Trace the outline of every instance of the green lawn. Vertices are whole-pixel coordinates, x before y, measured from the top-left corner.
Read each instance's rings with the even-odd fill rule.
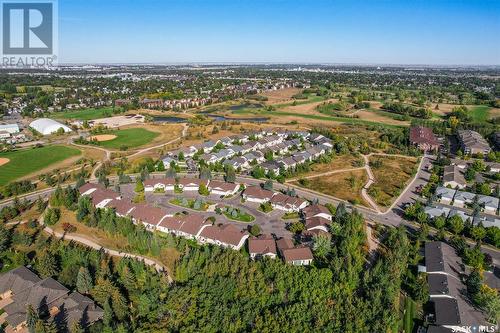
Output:
[[[237,212],[234,216],[230,213],[227,211],[223,210],[222,212],[226,218],[235,221],[247,223],[251,222],[255,220],[254,216],[246,212],[236,208],[233,210]],[[225,207],[225,209],[230,209],[230,207]]]
[[[112,131],[106,134],[116,135],[115,139],[107,141],[99,142],[99,145],[108,148],[112,149],[133,148],[141,146],[149,143],[159,135],[159,133],[149,131],[143,128],[128,128],[130,129],[118,130]]]
[[[102,108],[90,108],[78,110],[68,110],[54,113],[50,115],[51,118],[60,119],[67,119],[86,120],[90,120],[108,117],[113,115],[113,107],[104,107]]]
[[[405,300],[404,308],[403,325],[403,332],[406,333],[411,333],[413,332],[415,317],[416,319],[416,305],[414,301],[408,297],[406,297]]]
[[[206,202],[202,200],[201,199],[199,208],[195,208],[195,199],[185,199],[185,203],[183,199],[184,198],[174,198],[168,202],[174,205],[199,211],[206,211],[208,208],[212,203],[210,202]]]
[[[19,178],[42,169],[53,164],[74,156],[81,154],[81,151],[77,149],[64,146],[45,146],[45,147],[2,153],[0,153],[0,157],[10,159],[10,162],[0,167],[0,186]]]
[[[478,122],[484,122],[488,120],[489,119],[489,115],[490,107],[483,105],[479,105],[471,108],[470,107],[470,111],[473,121]]]

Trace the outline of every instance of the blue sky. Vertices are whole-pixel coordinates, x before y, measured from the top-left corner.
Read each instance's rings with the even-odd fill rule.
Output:
[[[416,0],[361,1],[309,0],[178,0],[174,1],[138,0],[59,0],[59,62],[86,63],[162,63],[185,62],[261,62],[418,64],[500,64],[500,1],[470,0],[466,1]]]

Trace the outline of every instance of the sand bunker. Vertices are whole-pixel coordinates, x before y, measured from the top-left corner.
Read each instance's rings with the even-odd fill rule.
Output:
[[[106,134],[102,134],[104,135],[98,135],[92,136],[91,135],[90,140],[95,140],[99,142],[108,141],[112,140],[116,138],[116,135]]]
[[[0,158],[0,166],[4,165],[10,162],[10,159],[6,158]]]

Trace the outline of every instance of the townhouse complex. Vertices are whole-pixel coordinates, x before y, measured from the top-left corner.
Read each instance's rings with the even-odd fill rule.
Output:
[[[80,187],[79,191],[82,196],[89,196],[94,207],[102,209],[113,209],[118,216],[130,218],[135,224],[143,224],[147,230],[173,234],[177,236],[191,239],[201,244],[212,244],[236,250],[243,248],[248,241],[249,254],[253,258],[268,256],[274,258],[279,254],[286,262],[296,265],[308,265],[313,261],[313,255],[309,246],[313,236],[321,234],[328,236],[329,226],[333,218],[331,212],[324,206],[316,204],[311,205],[307,200],[278,192],[264,189],[259,186],[250,186],[214,180],[207,180],[187,177],[178,179],[170,178],[149,179],[144,181],[144,192],[169,193],[182,197],[182,193],[199,190],[200,186],[204,185],[213,194],[220,196],[220,200],[237,195],[241,190],[241,199],[243,203],[269,204],[273,209],[287,213],[297,213],[304,222],[305,230],[299,245],[295,246],[292,239],[283,238],[278,240],[270,235],[262,235],[258,237],[251,237],[246,228],[237,227],[233,224],[217,224],[214,217],[206,214],[191,212],[176,213],[172,209],[156,207],[147,203],[136,204],[116,192],[106,188],[99,184],[88,183]]]
[[[183,164],[185,159],[188,165],[196,165],[196,160],[208,164],[220,163],[232,166],[235,170],[244,171],[254,167],[260,165],[266,174],[272,173],[277,176],[284,170],[293,170],[297,165],[315,160],[333,149],[333,141],[322,135],[301,131],[269,130],[225,137],[218,140],[210,140],[197,145],[193,145],[170,152],[163,159],[164,164],[168,167],[172,161]]]

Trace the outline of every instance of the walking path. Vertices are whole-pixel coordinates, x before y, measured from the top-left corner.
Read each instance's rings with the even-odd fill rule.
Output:
[[[365,162],[365,166],[364,167],[368,175],[368,180],[364,187],[362,188],[361,193],[362,196],[364,200],[368,202],[370,206],[374,209],[380,214],[381,212],[380,208],[378,206],[372,198],[368,195],[367,190],[375,181],[375,178],[370,167],[369,163],[369,159],[368,157],[372,155],[362,155]]]

